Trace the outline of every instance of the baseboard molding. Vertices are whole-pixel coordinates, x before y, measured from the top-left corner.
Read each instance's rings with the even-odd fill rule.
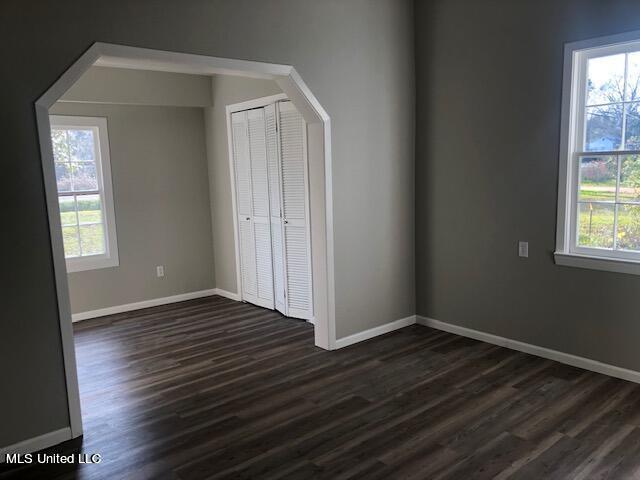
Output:
[[[6,460],[6,455],[9,453],[19,453],[23,454],[28,453],[32,453],[58,444],[66,441],[72,439],[72,435],[70,427],[65,427],[65,428],[47,433],[9,446],[0,448],[0,463],[4,463]]]
[[[343,348],[353,344],[361,342],[377,336],[385,334],[401,328],[407,327],[416,323],[416,316],[414,315],[404,318],[376,327],[342,338],[336,340],[335,345],[335,349]]]
[[[418,315],[415,323],[462,336],[463,336],[537,356],[572,366],[637,383],[640,383],[640,372],[608,364],[594,360],[511,339],[448,323]]]
[[[241,297],[239,294],[230,292],[222,289],[216,288],[214,289],[213,290],[215,295],[218,295],[236,301],[241,301]]]
[[[121,313],[157,306],[169,304],[183,301],[215,295],[227,296],[217,289],[209,289],[200,291],[185,293],[172,296],[153,299],[127,304],[110,307],[89,311],[78,313],[72,315],[72,321],[75,322],[99,317]],[[224,292],[228,294],[230,292]]]

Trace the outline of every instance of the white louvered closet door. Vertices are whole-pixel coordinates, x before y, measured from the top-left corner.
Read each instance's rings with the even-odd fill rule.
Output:
[[[249,144],[249,152],[251,168],[252,206],[252,219],[254,239],[256,266],[256,299],[253,303],[273,310],[274,305],[273,265],[272,260],[269,191],[265,118],[264,108],[247,111]]]
[[[306,125],[302,116],[289,101],[277,103],[279,137],[280,143],[282,215],[283,219],[287,315],[291,317],[309,320],[313,319],[311,260],[309,214]]]
[[[242,299],[252,303],[258,302],[257,278],[254,234],[252,218],[253,214],[252,184],[247,112],[232,113],[232,137],[233,159],[235,175],[236,203],[239,240],[240,269],[242,288]]]
[[[267,155],[269,186],[270,210],[271,242],[273,264],[274,296],[275,309],[288,316],[286,298],[286,279],[283,224],[282,213],[282,208],[280,164],[280,151],[278,139],[276,105],[272,104],[265,107],[265,112]]]

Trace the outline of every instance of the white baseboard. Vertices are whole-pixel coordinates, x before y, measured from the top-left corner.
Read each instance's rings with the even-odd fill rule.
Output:
[[[222,289],[216,288],[214,289],[213,290],[215,295],[217,295],[228,298],[235,301],[241,301],[241,297],[239,294],[230,292]]]
[[[425,317],[417,315],[416,323],[433,328],[466,337],[474,339],[552,360],[565,364],[633,382],[640,383],[640,372],[604,363],[590,359],[507,338],[483,332]]]
[[[416,323],[416,316],[414,315],[404,318],[376,327],[345,337],[336,340],[335,345],[335,349],[343,348],[353,344],[361,342],[377,336],[382,335],[401,328],[412,325]]]
[[[65,428],[47,433],[9,446],[0,448],[0,463],[5,463],[7,453],[21,453],[19,454],[32,453],[53,446],[66,441],[72,439],[72,435],[70,427],[65,427]]]
[[[73,322],[121,313],[157,306],[215,295],[227,296],[217,289],[209,289],[200,291],[186,293],[172,296],[153,299],[127,304],[78,313],[72,315]],[[230,292],[224,292],[227,294]]]

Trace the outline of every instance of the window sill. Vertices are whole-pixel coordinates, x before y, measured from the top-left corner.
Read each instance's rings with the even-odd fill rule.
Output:
[[[619,259],[604,257],[590,256],[574,253],[554,252],[555,263],[558,265],[572,267],[605,271],[637,275],[640,275],[640,261],[625,259]]]
[[[66,263],[67,273],[71,273],[92,270],[115,267],[119,266],[119,261],[117,257],[106,257],[102,255],[97,256],[93,256],[79,257],[66,259]]]

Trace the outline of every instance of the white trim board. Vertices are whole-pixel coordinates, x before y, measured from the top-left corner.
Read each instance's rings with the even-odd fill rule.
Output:
[[[241,301],[241,297],[239,293],[235,293],[221,289],[217,288],[213,289],[214,293],[212,294],[217,295],[236,301]]]
[[[396,320],[349,336],[337,339],[335,345],[336,349],[343,348],[390,332],[412,325],[416,323],[416,316],[413,315],[408,317]]]
[[[218,295],[238,301],[240,297],[236,294],[220,289],[215,288],[206,290],[191,292],[165,297],[158,298],[137,302],[83,312],[72,314],[72,321],[74,322],[137,310],[157,306],[180,302],[188,300],[206,297],[214,295]]]
[[[6,462],[6,454],[11,453],[18,453],[23,454],[36,452],[53,446],[72,439],[71,427],[66,427],[59,430],[54,431],[35,437],[25,440],[9,446],[0,448],[0,464]]]
[[[611,257],[597,257],[590,255],[583,255],[575,253],[570,253],[554,252],[554,258],[556,265],[580,268],[613,272],[627,274],[640,275],[640,262],[635,260],[628,260]]]
[[[417,324],[440,330],[518,351],[555,361],[568,365],[640,384],[640,372],[631,370],[590,359],[507,338],[456,325],[418,315],[415,320]]]

